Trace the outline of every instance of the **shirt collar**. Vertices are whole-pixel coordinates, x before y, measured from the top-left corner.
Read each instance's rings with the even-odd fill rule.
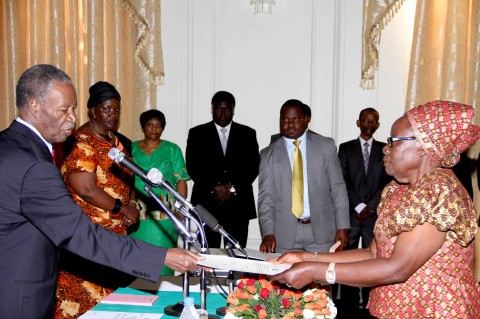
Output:
[[[230,130],[232,123],[231,121],[227,126],[223,127],[226,129],[226,133],[228,133]],[[223,128],[222,127],[214,122],[215,125],[218,132],[221,133],[221,131],[219,131]]]
[[[297,140],[302,141],[300,145],[304,144],[303,145],[307,144],[304,142],[306,142],[307,130],[305,130],[305,131],[299,138],[295,139],[291,139],[284,136],[283,138],[289,143],[293,143],[293,141]]]
[[[37,136],[41,138],[41,140],[46,144],[51,154],[52,150],[52,144],[51,144],[45,140],[41,134],[36,128],[19,117],[18,118],[17,116],[16,121],[26,126],[32,130]]]
[[[369,148],[372,144],[373,138],[371,138],[367,141],[360,137],[359,138],[362,148],[364,146],[365,142],[369,144]]]

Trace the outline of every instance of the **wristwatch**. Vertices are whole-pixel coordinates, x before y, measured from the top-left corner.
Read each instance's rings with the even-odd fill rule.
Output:
[[[334,269],[335,267],[335,263],[331,262],[329,265],[327,270],[326,271],[325,276],[327,283],[331,284],[335,284],[336,280],[336,274]]]

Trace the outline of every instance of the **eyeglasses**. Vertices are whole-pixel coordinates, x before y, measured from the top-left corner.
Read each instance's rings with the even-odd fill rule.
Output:
[[[411,136],[407,137],[388,137],[387,140],[387,145],[390,147],[392,147],[392,145],[394,142],[410,140],[414,140],[417,138],[414,136]]]

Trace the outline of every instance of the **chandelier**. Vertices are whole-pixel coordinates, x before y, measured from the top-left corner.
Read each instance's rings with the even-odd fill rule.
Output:
[[[254,14],[260,13],[271,14],[272,12],[273,5],[275,4],[275,0],[250,0],[250,4],[254,6]]]

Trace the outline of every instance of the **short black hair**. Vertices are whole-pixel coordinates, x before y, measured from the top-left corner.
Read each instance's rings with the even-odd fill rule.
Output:
[[[212,98],[211,103],[212,107],[216,106],[224,102],[235,107],[235,100],[234,96],[230,92],[224,91],[217,91]]]
[[[37,99],[43,102],[49,91],[51,83],[55,81],[64,82],[72,85],[72,79],[64,72],[53,65],[43,64],[39,64],[31,67],[24,72],[19,79],[16,88],[16,106],[20,109],[26,106],[30,99]]]
[[[284,107],[289,106],[299,106],[301,109],[305,117],[306,116],[311,117],[311,109],[310,107],[299,100],[295,99],[289,99],[291,100],[287,100],[282,106],[280,110],[280,112],[282,111]]]
[[[359,120],[361,120],[361,118],[363,114],[363,113],[368,112],[372,112],[376,113],[379,118],[379,114],[378,111],[373,108],[369,107],[367,108],[366,108],[360,111],[359,116]]]
[[[151,120],[152,119],[156,119],[161,123],[162,129],[165,129],[166,124],[166,120],[164,114],[160,111],[155,109],[151,109],[142,113],[140,116],[140,123],[142,128],[144,128],[147,122]]]

